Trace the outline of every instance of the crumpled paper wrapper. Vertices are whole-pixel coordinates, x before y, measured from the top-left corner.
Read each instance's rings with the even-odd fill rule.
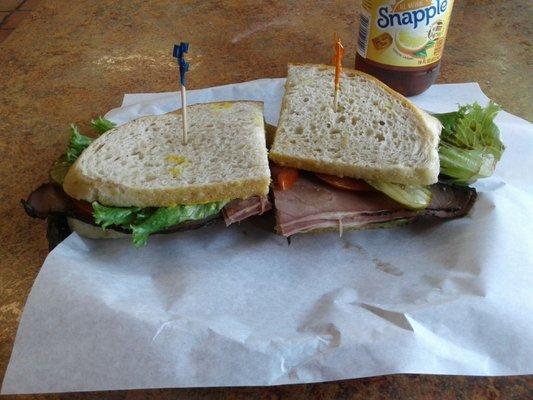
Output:
[[[226,228],[222,225],[173,235],[151,237],[148,246],[135,250],[129,240],[90,241],[73,234],[49,254],[35,282],[24,311],[1,393],[55,392],[169,387],[266,385],[325,381],[397,373],[488,375],[526,374],[533,373],[533,232],[530,225],[533,218],[532,169],[533,131],[529,123],[504,112],[497,117],[507,149],[494,177],[478,182],[479,198],[468,217],[445,222],[421,222],[394,229],[312,235],[296,235],[289,247],[286,240],[250,222]],[[189,91],[189,103],[224,100],[251,99],[264,101],[266,121],[276,124],[285,80],[274,79]],[[488,102],[477,84],[437,85],[413,100],[429,112],[455,111],[458,103]],[[107,117],[120,124],[143,115],[168,112],[181,106],[176,93],[126,95],[122,107],[109,112]]]

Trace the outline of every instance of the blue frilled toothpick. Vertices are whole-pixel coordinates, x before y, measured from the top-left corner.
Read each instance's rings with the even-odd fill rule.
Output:
[[[173,53],[173,57],[177,58],[179,67],[180,77],[181,94],[182,108],[182,116],[183,132],[182,141],[184,145],[187,144],[187,112],[186,89],[186,73],[189,68],[189,63],[187,63],[184,57],[184,53],[188,53],[189,44],[185,42],[182,42],[178,45],[174,45]]]

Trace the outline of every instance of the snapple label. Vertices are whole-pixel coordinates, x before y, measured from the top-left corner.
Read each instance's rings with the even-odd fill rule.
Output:
[[[356,68],[374,75],[405,95],[417,94],[427,89],[435,80],[438,73],[453,5],[453,0],[363,0],[360,16],[359,37],[357,44]]]

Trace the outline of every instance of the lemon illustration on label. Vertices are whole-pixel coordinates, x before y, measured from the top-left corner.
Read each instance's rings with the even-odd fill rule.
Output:
[[[396,35],[395,40],[396,46],[399,51],[403,53],[411,56],[417,54],[425,49],[428,42],[428,38],[424,36],[418,36],[412,35],[410,31],[399,31]]]

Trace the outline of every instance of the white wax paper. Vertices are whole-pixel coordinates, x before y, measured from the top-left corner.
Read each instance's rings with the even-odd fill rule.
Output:
[[[222,225],[168,236],[152,236],[147,247],[135,250],[129,240],[90,241],[73,234],[48,256],[28,298],[1,393],[20,393],[201,386],[266,385],[324,381],[396,373],[497,375],[533,373],[533,225],[532,169],[533,131],[529,123],[502,111],[497,120],[508,148],[494,176],[479,183],[480,197],[468,217],[445,222],[421,222],[396,229],[310,235],[295,236],[289,247],[285,239],[249,222],[227,228]],[[263,99],[268,123],[276,123],[284,81],[276,78],[189,92],[189,103],[231,99]],[[488,101],[476,84],[436,85],[413,101],[429,111],[452,111],[459,103]],[[147,114],[167,112],[180,106],[175,93],[126,95],[123,108],[112,110],[107,116],[119,123]]]

